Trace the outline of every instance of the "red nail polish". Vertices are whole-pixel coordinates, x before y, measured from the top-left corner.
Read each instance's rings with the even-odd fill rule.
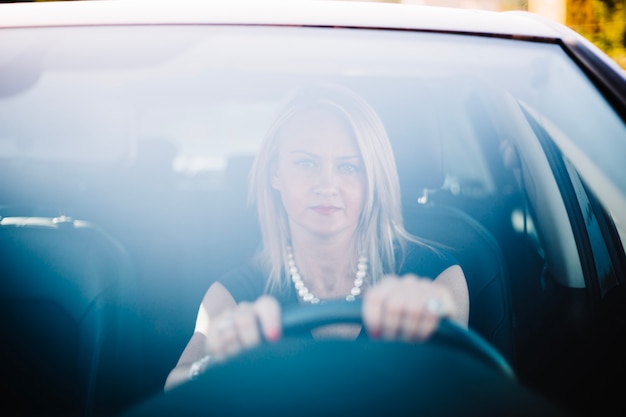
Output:
[[[279,329],[272,329],[268,331],[267,336],[266,336],[268,341],[273,342],[274,342],[280,339],[280,332],[277,330]]]

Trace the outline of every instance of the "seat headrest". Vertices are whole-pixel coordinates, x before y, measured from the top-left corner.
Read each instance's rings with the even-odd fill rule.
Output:
[[[413,127],[401,129],[395,129],[389,131],[401,185],[402,197],[404,203],[414,202],[423,195],[425,190],[432,190],[442,188],[444,181],[444,174],[443,151],[440,136],[436,127],[416,122]]]

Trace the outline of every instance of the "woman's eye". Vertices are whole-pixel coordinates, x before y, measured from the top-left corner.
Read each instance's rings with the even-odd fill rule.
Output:
[[[297,160],[295,161],[295,165],[305,168],[313,168],[317,166],[317,165],[314,161],[307,159],[303,159],[301,160]]]
[[[342,172],[347,173],[353,173],[358,171],[359,169],[359,167],[357,165],[353,164],[345,163],[347,164],[342,164],[339,166],[339,170]]]

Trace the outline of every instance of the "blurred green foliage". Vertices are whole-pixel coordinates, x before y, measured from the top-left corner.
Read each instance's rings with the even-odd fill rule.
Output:
[[[586,8],[588,12],[582,15],[577,19],[570,19],[566,24],[587,38],[617,62],[621,67],[626,68],[626,0],[591,0],[588,4]],[[574,0],[569,3],[575,7],[576,3]]]

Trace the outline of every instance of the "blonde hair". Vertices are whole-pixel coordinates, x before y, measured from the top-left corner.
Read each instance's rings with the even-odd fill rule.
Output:
[[[326,110],[341,116],[352,130],[365,167],[366,183],[366,194],[356,233],[356,244],[359,255],[367,256],[369,263],[368,279],[370,286],[387,271],[394,271],[399,261],[395,256],[397,245],[403,254],[407,241],[419,241],[405,230],[403,225],[400,186],[393,151],[382,120],[366,100],[349,89],[334,85],[323,84],[297,90],[292,93],[276,117],[266,135],[253,164],[250,174],[250,201],[256,204],[263,245],[259,257],[269,271],[267,292],[289,285],[289,281],[281,278],[289,276],[287,269],[287,250],[290,235],[287,214],[282,204],[279,193],[271,186],[272,168],[275,164],[280,145],[280,131],[296,113],[316,109]]]

